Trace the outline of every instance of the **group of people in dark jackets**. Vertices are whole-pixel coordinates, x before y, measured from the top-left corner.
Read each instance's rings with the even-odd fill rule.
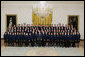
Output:
[[[15,25],[7,29],[7,30],[4,34],[4,38],[5,42],[4,40],[5,46],[33,46],[31,47],[38,46],[42,46],[42,47],[46,46],[50,46],[65,47],[74,47],[78,46],[79,48],[80,37],[80,33],[72,27],[74,26],[72,25],[65,25],[64,27],[64,24],[60,25],[62,24],[53,25],[55,26],[51,25],[45,25],[47,26],[41,25],[36,26],[38,25],[29,25],[31,24],[24,25],[20,25],[20,24],[16,26]]]

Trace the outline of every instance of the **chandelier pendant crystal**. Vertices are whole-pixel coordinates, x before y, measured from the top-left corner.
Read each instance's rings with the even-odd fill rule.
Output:
[[[51,14],[52,13],[52,9],[51,5],[48,4],[44,1],[40,1],[40,3],[38,4],[33,5],[33,10],[36,15],[42,18],[47,16]]]

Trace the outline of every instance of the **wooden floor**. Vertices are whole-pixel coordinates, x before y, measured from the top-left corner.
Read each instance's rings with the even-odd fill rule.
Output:
[[[84,48],[84,40],[82,41],[80,41],[80,46]]]

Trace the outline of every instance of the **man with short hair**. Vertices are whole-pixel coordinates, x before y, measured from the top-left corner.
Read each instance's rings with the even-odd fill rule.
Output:
[[[80,37],[80,33],[78,31],[76,35],[77,35],[76,39],[77,37],[77,47],[79,47]]]
[[[32,33],[29,33],[29,46],[32,46]]]
[[[32,35],[32,40],[31,38],[32,42],[31,43],[34,48],[35,41],[34,43],[35,35],[34,31],[33,29],[32,33],[31,37]]]

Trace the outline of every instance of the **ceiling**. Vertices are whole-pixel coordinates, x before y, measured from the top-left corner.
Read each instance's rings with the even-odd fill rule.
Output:
[[[40,2],[41,1],[1,1],[1,4],[6,4],[10,5],[11,4],[15,4],[19,5],[20,4],[28,4],[26,5],[31,4],[36,4]],[[84,1],[46,1],[46,3],[51,4],[84,4]]]

